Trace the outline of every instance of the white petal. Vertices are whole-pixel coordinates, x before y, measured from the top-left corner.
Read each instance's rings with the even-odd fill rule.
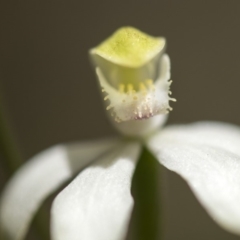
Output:
[[[38,209],[43,200],[62,184],[92,160],[101,154],[110,149],[113,145],[117,143],[116,140],[110,139],[105,140],[65,145],[58,145],[47,150],[37,155],[28,161],[13,177],[6,187],[3,193],[0,205],[0,221],[1,231],[11,239],[15,239],[19,240],[24,238],[34,214]]]
[[[130,192],[132,177],[140,150],[140,145],[136,143],[129,143],[121,146],[99,160],[87,168],[64,190],[58,195],[54,202],[52,210],[52,234],[53,240],[64,240],[68,239],[75,240],[122,240],[125,236],[133,205],[133,199]]]
[[[175,126],[167,128],[150,139],[148,143],[149,147],[161,163],[169,169],[176,172],[186,180],[198,199],[203,205],[212,218],[225,229],[240,235],[240,157],[239,153],[240,135],[240,129],[231,125],[218,123],[205,123],[193,124],[188,126]]]
[[[230,151],[240,156],[240,127],[228,123],[214,122],[197,122],[192,124],[180,125],[175,125],[167,127],[161,132],[159,132],[161,138],[166,138],[172,141],[183,141],[191,143],[198,143],[205,144],[222,148]]]

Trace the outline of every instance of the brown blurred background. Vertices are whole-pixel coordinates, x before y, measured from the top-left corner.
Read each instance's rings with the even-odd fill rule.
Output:
[[[104,113],[93,69],[89,64],[88,49],[94,46],[104,39],[120,26],[129,25],[133,26],[152,35],[165,36],[168,42],[168,51],[172,62],[173,96],[179,101],[173,104],[174,111],[170,115],[169,123],[185,123],[202,120],[213,120],[229,122],[240,125],[240,113],[239,109],[240,97],[240,1],[234,0],[223,1],[215,0],[174,0],[118,0],[93,1],[75,0],[0,0],[0,78],[1,92],[5,108],[23,158],[27,159],[43,149],[60,142],[65,142],[103,137],[114,133]],[[166,240],[192,239],[196,240],[215,239],[240,239],[220,229],[207,215],[183,181],[176,175],[166,170],[168,181],[166,189],[167,195],[165,210],[167,214],[166,223]],[[2,170],[1,175],[2,183],[5,179]]]

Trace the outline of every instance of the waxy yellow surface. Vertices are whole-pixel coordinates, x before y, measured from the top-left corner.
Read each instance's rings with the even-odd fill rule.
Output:
[[[166,44],[165,38],[159,37],[153,37],[142,32],[132,27],[123,27],[118,30],[111,36],[95,48],[91,49],[91,54],[96,54],[109,61],[116,64],[127,67],[132,68],[136,68],[141,66],[145,64],[160,52],[163,51]]]

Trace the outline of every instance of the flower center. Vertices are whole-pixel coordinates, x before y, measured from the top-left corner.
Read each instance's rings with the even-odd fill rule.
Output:
[[[171,83],[170,78],[170,61],[167,55],[164,53],[166,44],[165,38],[159,37],[153,37],[134,28],[130,27],[123,27],[115,32],[114,34],[94,48],[90,50],[91,59],[96,67],[96,71],[104,97],[106,104],[106,109],[111,117],[116,123],[125,122],[133,120],[141,120],[149,118],[159,114],[166,114],[172,109],[169,105],[170,100],[175,101],[175,99],[169,97],[170,92],[169,89]]]

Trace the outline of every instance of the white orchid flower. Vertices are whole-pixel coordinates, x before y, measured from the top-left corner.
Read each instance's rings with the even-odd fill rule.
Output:
[[[77,177],[57,196],[53,203],[51,213],[51,234],[53,240],[121,240],[125,238],[134,203],[130,190],[132,178],[140,153],[142,144],[146,146],[158,160],[160,164],[180,175],[189,185],[196,197],[216,223],[232,233],[240,234],[240,128],[229,124],[214,122],[202,122],[185,125],[178,125],[161,128],[170,109],[169,100],[174,100],[169,97],[170,75],[170,61],[165,52],[165,39],[152,37],[145,34],[133,28],[127,27],[119,30],[111,37],[90,52],[104,96],[111,121],[122,134],[123,138],[108,139],[72,144],[61,144],[53,147],[37,155],[31,159],[15,174],[6,187],[2,195],[0,210],[0,221],[1,231],[12,240],[20,240],[24,239],[32,219],[42,202],[63,183],[78,173]]]

